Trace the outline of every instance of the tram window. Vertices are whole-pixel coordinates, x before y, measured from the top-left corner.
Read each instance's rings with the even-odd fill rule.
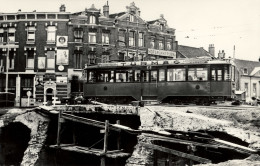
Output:
[[[140,82],[140,70],[135,70],[135,80],[134,78],[135,82]]]
[[[184,68],[181,68],[177,69],[168,69],[167,72],[167,80],[170,81],[185,81],[186,70]]]
[[[89,82],[92,83],[90,82],[95,83],[96,82],[95,75],[96,74],[92,71],[89,71],[88,74],[88,82]]]
[[[133,70],[128,70],[127,73],[127,82],[133,82]]]
[[[230,71],[228,67],[224,67],[224,77],[225,81],[230,81],[231,79],[230,75]]]
[[[159,81],[165,81],[165,70],[164,69],[160,69],[159,72]]]
[[[188,71],[188,80],[191,81],[204,81],[208,80],[208,76],[207,72],[208,74],[207,68],[189,68]]]
[[[126,82],[126,77],[127,79],[126,75],[127,71],[117,71],[116,74],[116,82]]]
[[[235,66],[232,66],[232,70],[231,68],[232,72],[231,74],[232,80],[233,81],[235,81]]]
[[[114,82],[114,71],[111,71],[111,74],[109,82]]]
[[[97,72],[97,80],[95,81],[100,82],[109,82],[109,73],[107,72]]]
[[[212,69],[211,70],[211,79],[212,81],[216,81],[216,72],[214,68]]]
[[[156,82],[157,80],[157,71],[151,71],[151,82]]]
[[[145,82],[149,82],[149,71],[143,71],[142,74],[142,81]]]
[[[217,70],[218,79],[216,80],[221,81],[222,81],[222,70],[220,69]]]

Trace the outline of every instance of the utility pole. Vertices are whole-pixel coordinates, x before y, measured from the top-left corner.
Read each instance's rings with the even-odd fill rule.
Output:
[[[9,65],[9,43],[7,43],[7,48],[6,61],[6,88],[5,92],[8,92],[8,79]]]

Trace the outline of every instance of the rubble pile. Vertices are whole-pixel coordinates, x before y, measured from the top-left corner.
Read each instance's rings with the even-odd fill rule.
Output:
[[[24,153],[23,159],[21,163],[21,165],[34,165],[39,157],[39,153],[43,146],[47,136],[46,133],[48,128],[48,124],[49,120],[47,118],[40,115],[33,111],[29,110],[25,111],[26,110],[15,109],[13,109],[9,111],[2,117],[0,118],[4,120],[4,125],[8,125],[8,123],[15,122],[19,122],[25,125],[31,130],[30,137],[30,141],[28,142],[28,146]]]
[[[253,124],[257,124],[259,123],[255,123],[260,120],[260,110],[257,108],[253,108],[249,110],[245,109],[219,109],[212,107],[178,107],[156,106],[148,106],[141,108],[140,113],[141,126],[140,127],[141,130],[149,130],[157,132],[164,132],[165,130],[188,131],[217,131],[226,133],[235,137],[239,138],[243,141],[249,143],[249,147],[258,150],[260,149],[260,137],[259,126]],[[258,163],[259,156],[257,154],[254,161],[246,159],[242,160],[233,160],[222,163],[223,166],[234,165],[238,165],[237,163],[243,163],[239,165],[243,165],[250,166],[254,163]],[[134,152],[134,154],[141,150],[138,147]],[[149,149],[141,149],[145,155],[144,151],[149,151]],[[143,140],[139,140],[139,142]]]

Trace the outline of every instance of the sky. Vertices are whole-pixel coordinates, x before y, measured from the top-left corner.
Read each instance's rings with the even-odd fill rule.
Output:
[[[141,14],[141,18],[146,21],[151,21],[159,18],[162,13],[169,27],[176,29],[176,39],[179,45],[182,45],[196,47],[202,47],[207,51],[209,44],[214,44],[216,56],[218,52],[224,50],[227,56],[245,60],[258,61],[260,57],[260,0],[108,0],[110,9],[110,14],[126,11],[126,6],[133,2],[140,8]],[[58,12],[61,4],[65,4],[67,12],[77,12],[82,11],[94,4],[97,9],[101,9],[107,0],[0,0],[0,12],[7,13],[12,13],[16,12],[20,9],[24,12],[30,12],[34,10],[38,12]]]

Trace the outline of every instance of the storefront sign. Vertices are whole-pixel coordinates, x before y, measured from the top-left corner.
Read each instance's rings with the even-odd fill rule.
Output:
[[[29,87],[25,88],[22,88],[22,90],[28,91],[32,91],[33,88],[27,88]]]
[[[174,58],[176,58],[176,52],[172,51],[159,50],[153,49],[148,48],[148,54],[153,55],[166,56]]]

